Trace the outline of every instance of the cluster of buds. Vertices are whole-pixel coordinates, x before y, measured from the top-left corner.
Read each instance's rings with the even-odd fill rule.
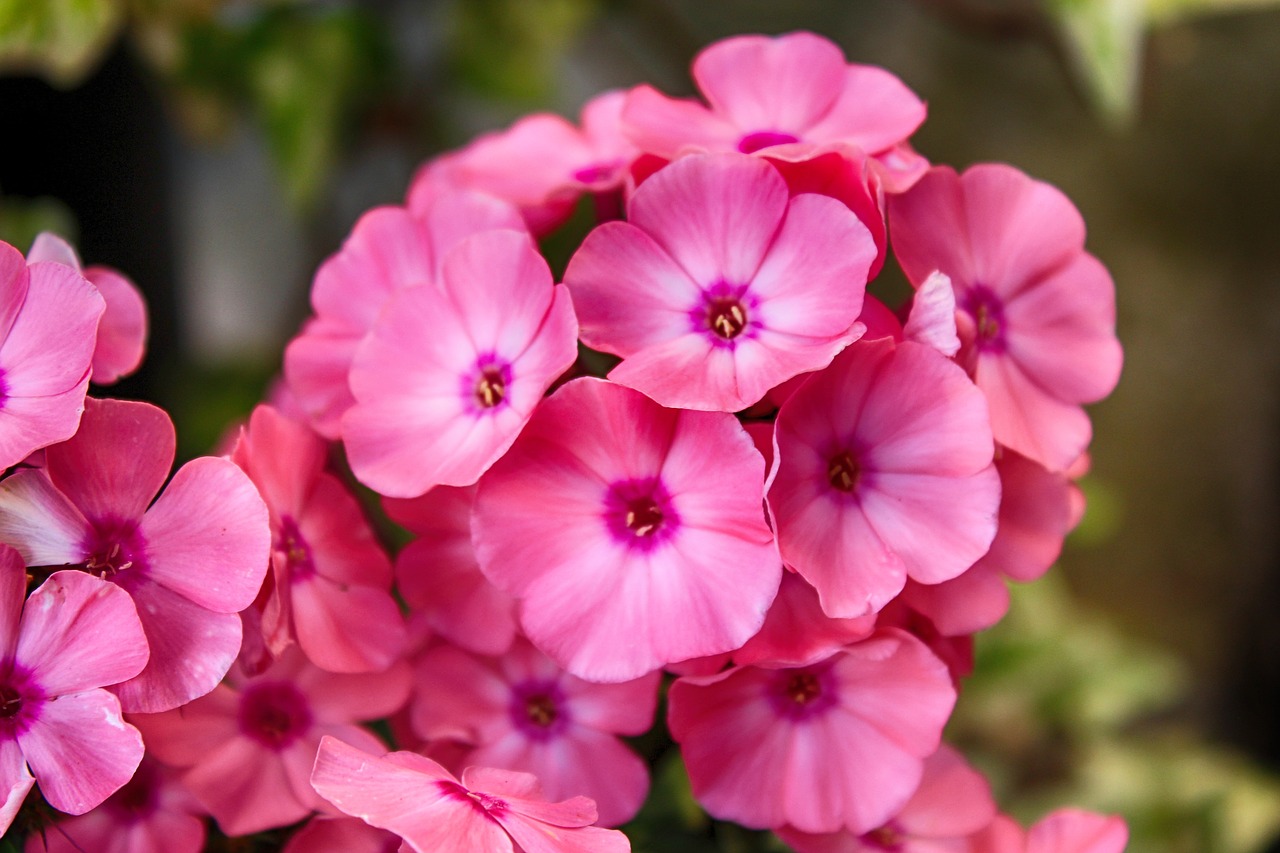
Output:
[[[646,86],[594,98],[576,124],[539,114],[425,164],[402,204],[368,211],[315,276],[311,316],[285,353],[285,380],[272,402],[256,409],[227,458],[190,461],[148,509],[173,464],[173,428],[154,406],[83,398],[89,367],[55,389],[19,379],[25,314],[4,307],[10,337],[0,343],[5,415],[35,407],[24,395],[79,395],[75,418],[38,440],[26,426],[0,436],[17,470],[0,483],[7,649],[0,689],[0,772],[11,820],[36,775],[51,806],[80,816],[29,842],[32,850],[109,849],[102,838],[139,838],[132,850],[198,851],[206,813],[231,837],[279,829],[290,853],[348,850],[604,853],[631,849],[622,831],[649,793],[649,766],[621,739],[651,730],[660,694],[696,800],[715,818],[774,832],[798,852],[1120,853],[1128,835],[1120,819],[1064,809],[1026,830],[998,812],[985,779],[940,738],[971,664],[972,637],[1004,616],[1008,581],[1032,581],[1051,566],[1084,507],[1074,481],[1086,468],[1091,425],[1082,407],[1110,393],[1121,369],[1111,277],[1084,247],[1084,222],[1062,193],[1007,166],[935,167],[909,145],[926,105],[888,71],[847,62],[836,45],[809,33],[731,38],[703,50],[692,69],[704,100],[674,100]],[[413,537],[392,560],[348,485],[338,444],[352,474]],[[595,214],[563,271],[553,271],[538,241],[582,226],[578,210]],[[913,288],[904,305],[890,306],[868,290],[892,254]],[[67,732],[73,707],[95,758],[76,769],[46,731]],[[76,346],[91,351],[100,307],[85,309]],[[22,564],[50,579],[22,606]],[[30,264],[30,274],[76,279],[69,266]],[[0,277],[29,275],[14,249]],[[389,719],[390,745],[366,726]]]

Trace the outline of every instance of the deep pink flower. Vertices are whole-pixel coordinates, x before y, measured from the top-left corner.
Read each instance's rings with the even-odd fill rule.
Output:
[[[908,576],[924,583],[937,583],[959,575],[987,550],[995,533],[1000,487],[992,462],[993,446],[985,402],[980,392],[954,364],[928,346],[885,339],[859,342],[838,357],[828,369],[810,378],[780,407],[775,434],[778,457],[767,496],[783,559],[817,588],[827,615],[853,618],[878,609],[900,592]]]
[[[42,447],[71,437],[75,432],[83,410],[98,324],[104,310],[104,300],[97,290],[75,270],[59,263],[47,261],[27,265],[20,251],[0,241],[0,469],[11,467]]]
[[[260,589],[267,566],[270,540],[267,510],[249,478],[228,459],[203,457],[183,465],[156,500],[174,460],[175,438],[172,422],[163,410],[141,402],[88,399],[80,429],[72,439],[47,449],[45,468],[20,470],[0,483],[0,540],[14,545],[29,566],[75,566],[120,586],[133,597],[152,653],[143,673],[112,688],[128,712],[147,712],[171,709],[212,690],[235,659],[242,639],[239,612],[249,605]]]
[[[407,196],[407,206],[414,211],[448,188],[472,190],[490,194],[519,207],[531,231],[541,235],[554,229],[568,216],[576,199],[584,192],[609,193],[620,191],[629,167],[639,152],[622,133],[620,118],[626,93],[614,90],[597,96],[582,107],[580,129],[558,115],[540,113],[522,118],[505,131],[485,134],[464,148],[435,159],[424,165],[414,177]]]
[[[271,579],[259,604],[263,633],[269,650],[274,656],[296,640],[305,655],[320,668],[336,672],[383,671],[404,652],[407,639],[404,621],[391,593],[392,567],[355,498],[337,478],[324,470],[328,445],[305,426],[292,422],[267,405],[256,408],[234,452],[233,460],[249,475],[268,505],[272,532]]]
[[[159,760],[184,771],[180,779],[217,821],[224,834],[236,836],[294,823],[316,810],[330,810],[309,785],[310,773],[321,737],[332,737],[374,752],[383,749],[379,739],[356,723],[385,717],[396,711],[408,698],[411,670],[401,661],[382,673],[330,674],[311,665],[297,648],[286,650],[268,670],[252,678],[231,677],[230,681],[184,707],[160,714],[131,716],[131,720],[142,730],[149,752]]]
[[[27,257],[28,265],[43,261],[54,261],[70,267],[80,273],[95,286],[105,302],[105,310],[99,321],[92,363],[92,381],[99,385],[111,384],[136,370],[144,357],[148,333],[148,320],[145,300],[134,283],[114,269],[104,266],[93,266],[83,269],[75,249],[60,237],[50,232],[42,232],[36,238]]]
[[[372,826],[359,819],[326,815],[316,815],[291,837],[281,853],[395,853],[406,849],[400,837],[390,832]]]
[[[56,572],[25,600],[26,574],[17,551],[0,545],[0,796],[0,834],[7,830],[35,780],[47,802],[55,808],[78,816],[97,806],[129,780],[143,757],[143,743],[137,730],[123,721],[119,700],[102,688],[134,677],[148,661],[147,644],[134,607],[126,594],[112,585],[76,572]]]
[[[666,410],[637,392],[602,380],[583,378],[566,383],[539,407],[522,436],[479,484],[472,532],[481,568],[494,583],[521,599],[519,619],[528,638],[575,676],[594,681],[628,681],[672,662],[736,649],[759,629],[780,581],[781,565],[761,509],[763,461],[737,420],[728,414]]]
[[[460,781],[434,761],[411,752],[394,752],[380,757],[326,737],[321,743],[312,779],[315,790],[344,812],[396,833],[417,853],[514,853],[630,853],[630,843],[622,832],[595,827],[596,805],[585,796],[554,803],[545,801],[535,777],[525,773],[469,766]]]
[[[906,140],[925,119],[925,105],[897,77],[877,67],[847,63],[839,47],[825,38],[804,31],[773,37],[756,35],[727,38],[704,49],[694,60],[692,74],[709,107],[692,100],[672,100],[645,85],[631,92],[622,115],[627,134],[642,150],[671,159],[689,148],[750,153],[780,146],[844,143],[871,154],[886,152]]]
[[[486,579],[478,566],[471,537],[471,517],[476,487],[438,487],[415,499],[383,499],[383,506],[390,517],[419,537],[402,548],[395,561],[396,587],[414,614],[421,616],[432,631],[454,644],[478,654],[500,655],[509,648],[517,633],[515,600]]]
[[[327,438],[339,439],[341,415],[355,402],[347,382],[353,354],[392,294],[407,287],[436,284],[443,255],[464,237],[492,229],[525,229],[517,210],[499,200],[476,193],[450,191],[439,194],[413,211],[398,207],[378,207],[364,214],[353,228],[341,250],[326,260],[317,272],[311,292],[311,302],[315,315],[285,350],[285,376],[302,407],[312,416],[314,429]]]
[[[133,778],[96,808],[84,815],[60,821],[54,826],[41,832],[32,832],[27,839],[25,853],[178,853],[199,853],[204,847],[206,832],[201,809],[192,796],[177,781],[173,772],[150,759],[144,759]]]
[[[806,667],[775,669],[742,666],[710,677],[677,679],[669,693],[669,725],[673,737],[679,742],[696,798],[713,816],[755,828],[790,826],[807,833],[868,832],[884,825],[905,805],[920,783],[925,758],[938,748],[941,733],[956,697],[946,667],[917,638],[890,628]]]
[[[1109,394],[1119,377],[1123,354],[1115,335],[1115,295],[1111,278],[1098,260],[1084,251],[1084,225],[1076,208],[1057,190],[1005,165],[988,164],[972,167],[961,176],[944,166],[933,170],[905,195],[893,197],[890,212],[894,251],[911,281],[919,286],[936,269],[947,275],[954,287],[962,348],[957,358],[989,399],[994,439],[1052,470],[1063,470],[1082,454],[1090,439],[1092,429],[1081,404],[1094,402]]]
[[[567,289],[553,283],[549,268],[528,235],[498,229],[464,239],[447,254],[441,266],[439,284],[408,288],[393,295],[374,327],[356,351],[349,380],[357,402],[343,417],[343,437],[352,469],[359,480],[387,497],[416,497],[436,485],[469,486],[510,446],[551,384],[577,357],[577,323]]]
[[[857,320],[875,247],[866,227],[843,203],[811,193],[790,198],[784,181],[773,167],[759,159],[736,154],[687,157],[666,167],[642,184],[628,203],[628,222],[608,222],[592,231],[569,263],[565,277],[579,315],[583,342],[590,346],[624,357],[608,378],[641,391],[665,406],[734,412],[756,403],[772,387],[796,375],[823,367],[864,330]]]
[[[618,735],[641,735],[652,725],[660,674],[657,670],[636,680],[617,684],[593,684],[571,676],[522,638],[502,657],[480,659],[448,646],[437,646],[419,657],[415,670],[414,727],[428,741],[465,732],[471,747],[458,764],[496,767],[530,773],[539,778],[548,798],[556,800],[584,794],[596,802],[601,826],[618,826],[636,815],[650,786],[646,763],[619,740]]]
[[[778,830],[778,835],[799,853],[971,853],[970,843],[967,837],[983,829],[994,819],[996,812],[989,784],[956,750],[944,744],[925,761],[922,780],[916,791],[898,813],[882,826],[859,835],[848,831],[826,834],[808,834],[786,826]]]

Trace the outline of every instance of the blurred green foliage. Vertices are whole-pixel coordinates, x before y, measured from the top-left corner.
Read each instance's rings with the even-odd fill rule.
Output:
[[[0,239],[26,252],[40,231],[52,231],[75,243],[78,230],[74,215],[64,203],[51,197],[40,197],[32,199],[9,196],[0,196]]]
[[[0,69],[39,73],[61,86],[73,86],[92,70],[99,58],[115,37],[124,17],[123,0],[0,0]]]

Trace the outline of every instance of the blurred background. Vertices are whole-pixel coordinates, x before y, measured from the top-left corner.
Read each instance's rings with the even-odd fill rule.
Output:
[[[311,275],[368,206],[400,202],[413,169],[426,158],[534,110],[574,116],[597,91],[648,82],[673,95],[693,94],[687,65],[702,45],[732,34],[810,29],[838,42],[850,60],[888,67],[929,103],[929,119],[913,141],[932,161],[957,166],[1001,160],[1058,186],[1080,206],[1090,230],[1088,247],[1108,265],[1116,281],[1126,372],[1112,397],[1096,407],[1089,513],[1049,579],[1018,591],[1007,622],[978,640],[979,672],[965,687],[951,734],[991,776],[1005,807],[1025,821],[1066,802],[1126,815],[1133,828],[1132,853],[1257,853],[1280,850],[1280,366],[1280,5],[1259,0],[386,0],[375,2],[219,2],[215,0],[0,0],[0,237],[26,250],[35,231],[49,227],[73,238],[85,263],[114,265],[137,281],[151,304],[154,340],[142,372],[112,392],[156,401],[174,413],[183,455],[207,452],[227,425],[250,410],[279,369],[282,347],[305,314]],[[638,850],[752,850],[771,843],[704,820],[680,793],[678,767],[658,768],[667,779],[631,833]]]

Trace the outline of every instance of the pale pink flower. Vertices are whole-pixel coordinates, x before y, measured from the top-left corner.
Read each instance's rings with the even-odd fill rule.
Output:
[[[902,809],[920,784],[925,758],[936,750],[956,697],[946,667],[914,636],[889,628],[801,669],[740,667],[710,677],[677,679],[669,692],[669,726],[685,760],[695,797],[712,816],[754,828],[791,827],[806,833],[868,832],[882,826]]]
[[[428,740],[463,735],[471,747],[458,761],[459,766],[474,765],[529,772],[539,779],[548,798],[558,800],[581,794],[597,802],[599,825],[618,826],[636,815],[649,789],[649,776],[645,762],[618,739],[619,735],[640,735],[652,726],[660,675],[657,670],[636,680],[615,684],[592,684],[567,673],[522,638],[501,658],[476,658],[450,646],[436,646],[417,660],[412,723],[419,735]]]
[[[1073,808],[1063,808],[1048,814],[1026,832],[1013,820],[1003,815],[998,815],[985,829],[971,837],[971,847],[964,853],[1122,853],[1128,843],[1128,828],[1121,817],[1108,816]]]
[[[27,257],[28,265],[43,261],[54,261],[70,267],[80,273],[95,286],[105,302],[105,308],[98,325],[92,364],[92,381],[99,385],[111,384],[135,371],[143,360],[148,334],[148,318],[145,300],[135,284],[119,272],[109,267],[97,265],[82,269],[80,260],[74,248],[59,236],[50,232],[41,232],[36,238]]]
[[[775,433],[778,461],[771,474],[768,501],[783,559],[817,588],[826,614],[846,619],[877,610],[901,591],[908,576],[924,583],[937,583],[959,575],[987,550],[995,533],[1000,490],[985,399],[959,368],[928,346],[883,338],[856,344],[790,395],[779,411]]]
[[[341,250],[326,260],[317,272],[310,295],[314,315],[285,350],[284,369],[289,386],[321,435],[331,439],[339,439],[341,415],[354,403],[348,380],[353,354],[392,294],[407,287],[436,284],[443,255],[466,236],[493,229],[525,229],[517,210],[499,200],[476,193],[451,191],[441,193],[412,212],[400,207],[378,207],[364,214],[353,228]]]
[[[390,832],[372,826],[359,819],[319,814],[313,817],[299,830],[293,834],[283,848],[282,853],[396,853],[405,848],[400,837]]]
[[[330,810],[308,782],[318,745],[323,737],[333,737],[367,750],[382,751],[381,741],[357,723],[389,716],[409,698],[410,669],[403,661],[380,673],[336,674],[317,669],[295,648],[290,648],[264,673],[250,678],[233,677],[212,692],[177,710],[129,718],[143,731],[149,752],[161,762],[182,770],[181,781],[217,821],[225,834],[235,836],[291,824],[318,810]]]
[[[577,324],[567,288],[554,284],[549,268],[529,236],[508,231],[491,231],[461,240],[443,259],[439,285],[407,288],[392,296],[377,323],[356,351],[349,380],[357,402],[343,417],[343,439],[354,475],[362,482],[387,497],[416,497],[437,485],[470,486],[510,446],[549,387],[577,358]]]
[[[783,146],[843,143],[874,155],[894,148],[907,139],[925,119],[926,107],[897,77],[877,67],[847,63],[838,45],[807,31],[774,37],[755,35],[732,37],[706,47],[693,61],[692,74],[708,106],[693,100],[672,100],[648,86],[637,87],[629,96],[623,112],[624,129],[640,149],[672,160],[688,148],[750,153]]]
[[[143,760],[133,778],[96,808],[84,815],[59,821],[53,827],[28,835],[25,853],[199,853],[204,847],[206,832],[201,809],[194,799],[177,781],[173,772],[148,758]]]
[[[396,587],[415,616],[420,616],[432,631],[454,644],[478,654],[499,655],[508,650],[517,633],[515,599],[493,585],[478,568],[471,538],[471,516],[476,488],[439,486],[412,500],[385,498],[382,504],[390,518],[418,536],[401,550],[395,560]]]
[[[799,853],[970,853],[970,843],[967,837],[987,826],[995,818],[996,810],[989,784],[956,750],[944,744],[925,761],[922,780],[916,791],[896,815],[880,827],[860,834],[847,831],[825,834],[808,834],[786,826],[776,831],[779,837]]]
[[[584,796],[560,802],[546,802],[535,776],[524,773],[471,766],[463,772],[461,782],[436,762],[412,752],[394,752],[381,757],[326,737],[321,743],[312,779],[315,790],[343,812],[399,834],[413,851],[431,853],[630,853],[630,844],[623,832],[595,827],[596,805]]]
[[[759,401],[770,388],[798,374],[819,369],[864,331],[857,320],[875,247],[866,227],[844,204],[812,193],[790,198],[785,181],[768,162],[736,153],[685,158],[669,165],[643,183],[628,202],[628,222],[609,222],[591,231],[564,274],[580,319],[583,342],[624,358],[608,378],[641,391],[665,406],[736,412]]]
[[[524,117],[505,130],[484,135],[462,149],[434,159],[422,167],[412,181],[406,203],[411,210],[416,210],[448,188],[474,190],[489,194],[518,206],[532,232],[545,235],[564,221],[581,193],[610,194],[620,192],[629,167],[639,152],[622,133],[620,119],[626,92],[610,91],[597,96],[582,107],[580,128],[554,114],[540,113]]]
[[[250,476],[269,508],[272,535],[271,576],[256,607],[261,611],[261,630],[273,656],[296,641],[306,656],[320,668],[336,672],[383,671],[404,652],[407,639],[404,621],[391,593],[392,567],[355,498],[336,476],[324,471],[328,445],[307,427],[289,420],[265,404],[256,408],[235,450],[233,460]]]
[[[203,457],[184,464],[156,499],[170,472],[175,452],[175,432],[167,413],[147,403],[88,399],[80,429],[71,440],[47,448],[45,468],[20,470],[0,483],[0,540],[14,545],[28,566],[74,566],[117,584],[133,597],[152,653],[143,673],[112,688],[129,713],[171,709],[213,689],[235,659],[241,644],[240,611],[249,606],[261,587],[268,561],[270,534],[267,510],[249,478],[228,459]]]
[[[19,250],[0,241],[0,469],[11,467],[41,447],[69,438],[75,433],[83,410],[98,324],[104,310],[104,300],[97,290],[75,270],[57,262],[44,261],[28,265]]]
[[[8,546],[0,546],[0,797],[0,836],[7,830],[35,780],[45,800],[56,809],[78,816],[97,806],[129,780],[143,757],[143,742],[137,730],[123,721],[118,699],[102,687],[129,679],[141,671],[148,657],[147,644],[134,607],[126,593],[103,581],[75,572],[55,572],[24,602],[26,575],[20,556]]]
[[[945,167],[935,168],[908,193],[893,198],[890,210],[894,252],[911,281],[918,286],[937,269],[949,277],[954,289],[962,348],[957,357],[989,399],[995,440],[1053,470],[1063,470],[1081,455],[1091,438],[1091,426],[1082,406],[1108,395],[1118,380],[1123,356],[1115,334],[1115,293],[1110,276],[1098,260],[1084,251],[1084,225],[1076,208],[1057,190],[1005,165],[985,164],[970,168],[962,176]]]
[[[781,565],[761,508],[763,461],[737,420],[729,414],[667,410],[635,391],[601,380],[581,377],[564,385],[540,405],[520,439],[480,482],[472,530],[480,567],[495,584],[521,599],[519,617],[525,634],[543,651],[576,676],[593,681],[628,681],[671,662],[734,650],[759,629],[780,581]]]

